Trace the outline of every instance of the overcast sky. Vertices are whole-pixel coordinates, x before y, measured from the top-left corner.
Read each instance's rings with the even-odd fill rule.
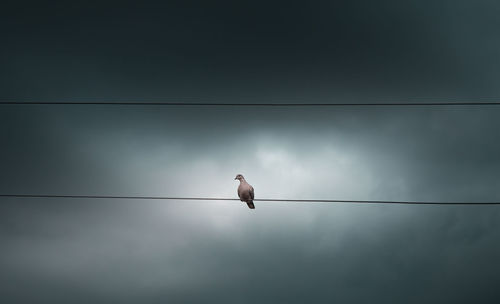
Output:
[[[500,274],[500,209],[495,206],[408,206],[257,202],[255,211],[236,201],[217,202],[36,199],[0,199],[0,301],[7,303],[326,303],[444,303],[498,303]],[[265,2],[177,2],[138,4],[125,1],[107,4],[11,4],[0,11],[0,99],[7,101],[150,101],[258,103],[277,102],[302,103],[496,101],[500,98],[500,5],[493,1],[421,1]],[[495,106],[425,107],[173,107],[151,106],[0,106],[0,193],[91,195],[137,195],[237,197],[235,175],[241,172],[255,189],[255,198],[500,202],[500,109]]]

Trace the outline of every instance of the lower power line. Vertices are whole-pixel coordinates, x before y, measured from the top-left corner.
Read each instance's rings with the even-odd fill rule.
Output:
[[[138,200],[175,200],[198,201],[240,201],[239,199],[231,198],[198,197],[178,197],[156,196],[123,196],[101,195],[71,195],[25,194],[0,194],[0,198],[35,198],[74,199],[115,199]],[[455,202],[433,201],[395,201],[373,200],[342,200],[312,199],[286,199],[264,198],[259,199],[254,199],[255,202],[284,202],[307,203],[339,203],[362,204],[394,204],[417,205],[500,205],[500,202]]]

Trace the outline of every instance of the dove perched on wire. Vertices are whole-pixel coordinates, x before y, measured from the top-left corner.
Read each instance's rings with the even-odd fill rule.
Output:
[[[246,182],[245,178],[240,174],[238,174],[235,178],[235,180],[239,180],[240,184],[237,191],[239,197],[242,202],[246,202],[249,208],[251,209],[255,209],[254,202],[253,204],[254,194],[254,190],[252,186]]]

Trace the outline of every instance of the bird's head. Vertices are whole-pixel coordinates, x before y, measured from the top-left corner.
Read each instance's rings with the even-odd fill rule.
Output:
[[[236,174],[235,180],[241,180],[239,181],[243,180],[244,180],[244,179],[243,175],[239,174],[237,176]]]

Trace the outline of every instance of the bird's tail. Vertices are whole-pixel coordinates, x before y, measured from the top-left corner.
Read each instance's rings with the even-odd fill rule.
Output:
[[[255,207],[253,201],[247,201],[247,204],[250,209],[255,209]]]

